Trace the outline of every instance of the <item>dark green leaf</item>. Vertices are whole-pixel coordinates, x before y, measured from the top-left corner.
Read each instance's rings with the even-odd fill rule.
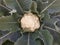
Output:
[[[11,40],[6,40],[5,43],[4,41],[2,45],[14,45],[14,42],[10,41]]]

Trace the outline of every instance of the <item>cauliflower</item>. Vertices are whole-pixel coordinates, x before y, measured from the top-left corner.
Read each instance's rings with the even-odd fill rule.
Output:
[[[34,15],[36,14],[31,13],[27,13],[26,15],[25,13],[21,20],[21,26],[25,32],[33,32],[40,27],[40,24],[38,16]]]

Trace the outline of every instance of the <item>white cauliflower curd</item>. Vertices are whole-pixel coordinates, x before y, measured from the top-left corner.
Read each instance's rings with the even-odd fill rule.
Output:
[[[27,13],[26,15],[25,13],[21,20],[21,27],[22,27],[24,31],[29,32],[33,32],[40,27],[40,24],[38,16],[34,15],[36,14],[31,13]]]

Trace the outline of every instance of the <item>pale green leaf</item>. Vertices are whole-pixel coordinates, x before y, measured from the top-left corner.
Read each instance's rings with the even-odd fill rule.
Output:
[[[6,31],[6,30],[10,31],[14,31],[18,30],[18,25],[16,21],[13,16],[4,16],[6,17],[2,16],[4,17],[0,17],[0,30]]]

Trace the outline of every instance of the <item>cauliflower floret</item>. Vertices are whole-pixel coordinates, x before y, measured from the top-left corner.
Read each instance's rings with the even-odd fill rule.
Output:
[[[27,13],[26,15],[25,13],[21,20],[21,27],[22,27],[24,31],[29,32],[33,32],[40,27],[40,25],[39,18],[35,15],[32,13]],[[26,30],[25,31],[25,29],[26,29]]]

